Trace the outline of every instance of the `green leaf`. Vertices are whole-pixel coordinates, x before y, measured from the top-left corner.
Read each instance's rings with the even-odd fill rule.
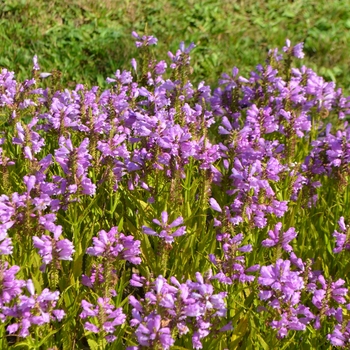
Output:
[[[231,349],[235,349],[236,347],[244,337],[247,332],[248,328],[248,320],[247,316],[244,316],[239,322],[235,328],[234,328],[232,337],[231,338]]]
[[[91,350],[99,350],[99,346],[98,343],[94,340],[90,338],[88,339],[87,340],[88,344]]]
[[[255,337],[256,335],[259,340],[259,345],[261,345],[262,346],[264,350],[270,350],[270,347],[261,336],[259,333],[255,332],[254,331]]]
[[[23,349],[24,346],[27,349],[33,349],[31,345],[29,345],[24,341],[17,343],[12,346],[14,348],[18,348]]]
[[[54,330],[50,332],[38,343],[38,347],[40,347],[44,345],[47,340],[59,331],[59,329],[55,330]]]

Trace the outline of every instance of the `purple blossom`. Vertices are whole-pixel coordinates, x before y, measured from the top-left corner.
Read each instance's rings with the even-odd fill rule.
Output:
[[[11,255],[13,251],[12,239],[10,238],[5,238],[0,244],[0,255]]]
[[[112,227],[109,232],[102,230],[98,232],[98,237],[93,237],[93,247],[89,247],[86,252],[88,254],[94,256],[98,256],[118,258],[124,260],[126,260],[134,264],[141,264],[141,258],[139,257],[140,251],[140,241],[134,240],[134,236],[126,236],[122,233],[119,233],[117,227]]]
[[[213,323],[217,323],[219,319],[226,316],[226,307],[224,299],[228,293],[222,293],[214,294],[214,288],[210,283],[211,273],[209,272],[207,276],[202,276],[198,271],[196,274],[196,281],[189,280],[185,283],[181,283],[174,277],[170,278],[171,284],[168,283],[166,279],[161,276],[156,278],[150,289],[145,295],[145,299],[138,300],[133,296],[129,296],[129,302],[133,308],[132,312],[133,318],[130,323],[133,326],[138,328],[135,333],[138,343],[142,346],[150,346],[155,347],[157,343],[163,348],[167,348],[173,344],[174,340],[171,335],[174,329],[178,332],[181,336],[189,332],[191,327],[194,331],[193,335],[196,346],[200,346],[200,340],[208,335],[213,327]],[[152,304],[152,308],[148,307]]]
[[[60,232],[54,235],[54,238],[46,235],[42,235],[41,238],[34,236],[33,239],[33,244],[35,248],[39,250],[38,253],[42,257],[43,261],[43,265],[41,267],[41,271],[44,271],[47,265],[53,261],[60,260],[73,260],[72,255],[75,251],[72,242],[67,239],[59,239],[61,234]]]
[[[229,234],[223,233],[225,234],[218,234],[217,239],[222,245],[222,249],[224,253],[224,259],[221,260],[212,254],[209,255],[209,258],[212,263],[220,269],[218,273],[213,276],[212,279],[216,279],[225,284],[231,284],[235,281],[242,283],[254,281],[255,277],[248,273],[256,272],[261,267],[258,264],[250,267],[246,267],[245,257],[240,253],[249,253],[253,250],[250,244],[241,246],[243,239],[243,234],[239,234],[231,238]]]
[[[295,238],[296,238],[297,234],[294,228],[293,227],[288,229],[287,231],[283,233],[281,231],[282,225],[281,221],[275,225],[274,231],[270,230],[269,231],[268,233],[270,238],[262,241],[262,246],[267,247],[280,246],[286,251],[290,253],[293,249],[292,248],[289,244],[289,242]]]
[[[133,37],[137,39],[136,43],[136,47],[141,48],[139,47],[145,46],[156,45],[158,41],[158,39],[152,36],[147,36],[145,35],[141,37],[134,31],[133,30],[132,35]]]
[[[112,342],[116,340],[116,337],[112,335],[116,331],[116,327],[121,325],[125,323],[126,317],[121,308],[116,308],[112,303],[111,298],[103,298],[99,297],[97,300],[97,304],[96,306],[82,299],[81,306],[83,310],[80,314],[81,319],[92,318],[91,321],[96,317],[98,321],[97,325],[91,322],[84,322],[84,328],[89,331],[96,333],[105,332],[106,335],[105,338],[108,342]]]
[[[0,274],[2,277],[0,295],[0,308],[6,304],[12,301],[14,298],[22,293],[22,289],[25,285],[25,281],[21,280],[17,280],[15,275],[20,271],[20,267],[15,265],[10,267],[9,266],[8,262],[0,262]]]
[[[323,312],[329,311],[330,306],[329,305],[331,298],[339,304],[343,304],[347,301],[344,297],[348,294],[348,288],[344,288],[345,280],[339,279],[335,282],[326,281],[323,275],[319,275],[317,281],[321,285],[321,289],[314,289],[313,292],[312,303],[319,309],[323,309]]]
[[[277,337],[279,338],[283,338],[287,336],[289,330],[302,331],[306,330],[306,325],[305,320],[299,317],[298,318],[299,314],[304,314],[300,309],[299,307],[297,310],[293,309],[290,309],[294,311],[289,312],[285,312],[281,315],[279,320],[275,320],[270,323],[270,324],[272,328],[277,330]],[[309,319],[307,322],[308,323]]]
[[[218,212],[222,212],[222,210],[220,206],[214,198],[210,198],[209,201],[209,203],[212,209]]]
[[[14,306],[5,308],[3,310],[4,315],[10,317],[14,317],[17,322],[13,323],[7,327],[7,331],[11,334],[17,332],[18,336],[23,337],[27,337],[30,333],[29,328],[36,325],[40,326],[50,322],[53,320],[61,321],[65,314],[63,310],[55,309],[57,301],[59,298],[59,291],[51,292],[46,288],[40,294],[36,294],[32,280],[28,280],[25,284],[30,295],[31,296],[20,295]]]
[[[333,346],[339,346],[343,347],[350,342],[350,322],[346,322],[345,328],[342,324],[336,324],[332,333],[327,335],[327,338]]]
[[[161,315],[149,315],[145,320],[145,325],[141,323],[139,325],[135,332],[135,333],[141,346],[153,347],[157,345],[155,344],[160,344],[164,350],[170,349],[170,347],[174,344],[174,340],[171,335],[170,329],[167,327],[161,327]]]
[[[300,59],[304,58],[303,47],[304,43],[299,43],[293,47],[291,47],[291,43],[289,39],[287,39],[286,42],[286,46],[283,47],[283,51],[286,52],[292,52],[293,56],[294,56]]]
[[[20,122],[16,123],[17,137],[12,138],[12,142],[22,146],[25,157],[31,160],[33,159],[33,154],[39,153],[44,146],[45,142],[44,138],[42,137],[34,130],[39,120],[38,117],[33,117],[28,126]]]
[[[196,272],[195,279],[185,281],[178,270],[178,278],[152,277],[152,272],[140,267],[141,276],[133,272],[129,288],[141,288],[130,297],[131,325],[136,331],[130,335],[138,345],[133,348],[171,348],[176,338],[192,337],[192,348],[203,348],[202,341],[211,334],[232,330],[232,322],[227,325],[226,294],[216,289],[223,285],[253,282],[259,269],[258,290],[260,300],[265,301],[272,317],[269,323],[281,339],[291,330],[303,330],[312,321],[315,329],[323,329],[321,322],[337,323],[328,338],[333,346],[348,346],[349,326],[344,310],[348,291],[342,278],[334,281],[311,269],[312,260],[304,262],[294,254],[290,241],[297,235],[293,227],[283,233],[281,221],[277,223],[262,242],[263,246],[281,248],[290,253],[289,260],[279,260],[274,264],[265,266],[253,265],[252,245],[244,242],[243,234],[236,234],[242,229],[253,234],[285,215],[290,205],[314,206],[324,183],[342,192],[348,184],[350,155],[350,128],[346,120],[350,113],[350,97],[344,97],[342,91],[307,67],[281,69],[292,57],[303,58],[303,42],[293,46],[288,39],[283,49],[286,59],[276,50],[270,50],[268,64],[260,65],[246,77],[240,76],[237,67],[233,68],[231,75],[224,73],[215,92],[202,81],[195,87],[189,79],[190,54],[195,45],[181,43],[176,53],[169,53],[173,77],[166,79],[167,62],[158,61],[145,62],[142,74],[137,75],[137,62],[132,60],[131,65],[134,72],[118,70],[106,81],[112,85],[103,92],[96,86],[89,89],[79,83],[74,90],[42,88],[36,79],[48,77],[51,73],[40,73],[37,56],[33,58],[33,78],[20,83],[15,80],[14,73],[3,69],[0,74],[0,102],[14,127],[0,133],[0,187],[11,194],[0,196],[0,255],[20,254],[28,236],[33,237],[33,243],[43,260],[42,270],[47,264],[60,268],[59,260],[73,260],[73,243],[61,237],[64,228],[56,221],[65,222],[65,211],[69,210],[70,222],[87,203],[95,204],[82,196],[121,191],[121,199],[137,199],[147,204],[151,211],[159,209],[159,188],[155,188],[157,183],[171,184],[171,188],[180,188],[192,169],[200,170],[198,181],[205,181],[205,198],[216,216],[213,220],[218,242],[215,253],[208,255],[216,274]],[[82,271],[82,284],[86,286],[81,315],[86,331],[104,335],[108,343],[116,341],[117,327],[125,321],[125,315],[111,301],[120,299],[116,292],[116,283],[122,283],[124,267],[128,269],[128,263],[141,264],[141,243],[131,235],[126,236],[113,227],[109,232],[102,230],[92,240],[85,266],[92,264],[91,272]],[[56,308],[59,294],[45,289],[46,278],[38,280],[44,292],[36,295],[33,282],[16,279],[19,268],[4,261],[13,257],[3,256],[0,265],[0,316],[9,334],[22,337],[29,336],[35,327],[64,319],[64,311]],[[153,219],[154,227],[142,226],[143,233],[163,238],[166,247],[186,232],[183,218],[174,216],[163,211],[160,219]],[[338,231],[334,231],[335,244],[334,253],[350,249],[348,226],[341,216]],[[140,212],[125,216],[122,202],[117,201],[118,221],[137,235],[132,225],[139,220]],[[147,57],[148,46],[158,44],[154,36],[141,36],[133,32],[137,44]],[[318,124],[317,119],[326,119],[339,118],[337,126]],[[24,167],[10,159],[17,156],[28,159]],[[184,203],[190,214],[188,225],[197,214]],[[17,251],[12,246],[15,237],[23,234],[23,242],[16,239]],[[109,203],[102,203],[101,211],[110,209]],[[114,298],[97,298],[100,292]],[[81,229],[86,227],[83,213]],[[18,176],[23,176],[23,183],[16,181]],[[309,148],[309,153],[303,161],[303,156]],[[34,116],[28,122],[26,115]],[[15,154],[20,148],[22,156]],[[211,219],[206,224],[211,229]]]
[[[179,217],[176,219],[170,224],[166,223],[168,222],[168,213],[164,210],[161,215],[161,222],[157,219],[153,219],[153,222],[157,225],[161,227],[161,230],[159,234],[157,232],[146,226],[142,226],[143,232],[148,235],[157,236],[164,239],[165,242],[170,244],[174,242],[174,237],[183,236],[186,232],[186,226],[181,226],[174,231],[174,233],[172,229],[182,224],[183,222],[183,218]]]
[[[60,148],[55,151],[55,158],[62,168],[64,172],[68,177],[68,181],[62,178],[61,179],[65,185],[65,188],[69,182],[68,193],[76,193],[80,189],[82,194],[90,195],[94,195],[96,190],[96,185],[92,183],[91,179],[87,177],[88,169],[91,164],[90,160],[92,158],[88,151],[89,139],[85,138],[78,148],[74,148],[71,139],[62,136],[59,140]]]
[[[345,249],[350,251],[350,241],[348,237],[348,232],[349,230],[347,225],[345,225],[344,217],[340,217],[339,221],[338,222],[341,233],[335,230],[333,233],[333,237],[335,237],[336,241],[336,246],[333,250],[334,253],[339,253]]]
[[[300,297],[300,292],[304,287],[304,282],[298,271],[291,271],[290,266],[291,262],[288,260],[277,259],[276,265],[262,266],[260,272],[260,277],[258,278],[258,282],[261,286],[268,287],[261,290],[258,297],[263,300],[270,300],[270,304],[278,308],[280,307],[280,301],[289,302],[293,305],[298,304]]]
[[[33,60],[33,70],[38,71],[36,70],[40,70],[40,65],[39,67],[37,55],[34,55]]]
[[[135,72],[137,72],[137,62],[135,58],[132,58],[131,61],[131,65]]]

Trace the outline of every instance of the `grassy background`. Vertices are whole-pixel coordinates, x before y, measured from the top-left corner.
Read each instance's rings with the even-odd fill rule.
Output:
[[[350,76],[348,72],[350,64],[350,0],[297,0],[293,1],[273,0],[262,1],[256,0],[244,0],[240,1],[228,0],[107,0],[103,1],[89,0],[1,0],[0,5],[0,66],[15,71],[20,80],[29,76],[32,65],[32,56],[37,53],[43,71],[60,70],[63,74],[64,83],[73,86],[78,82],[86,83],[90,85],[100,84],[118,68],[130,68],[130,59],[138,56],[131,35],[131,30],[154,35],[159,39],[158,58],[165,59],[167,50],[176,51],[181,40],[187,43],[194,42],[197,46],[193,54],[194,74],[192,78],[195,83],[204,80],[214,87],[222,72],[229,72],[233,66],[239,67],[242,73],[246,73],[265,60],[267,48],[282,47],[286,38],[291,39],[293,44],[304,40],[306,57],[303,63],[314,69],[328,80],[333,80],[348,93],[350,92]]]

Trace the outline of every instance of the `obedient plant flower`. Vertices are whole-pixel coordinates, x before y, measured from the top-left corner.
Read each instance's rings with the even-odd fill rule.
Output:
[[[103,269],[103,265],[101,264],[96,265],[94,264],[91,269],[91,275],[90,277],[84,274],[82,276],[82,284],[88,287],[92,288],[97,287],[102,285],[105,281],[103,274],[104,270]]]
[[[46,266],[52,263],[56,264],[58,260],[73,260],[72,256],[75,251],[72,242],[67,239],[59,239],[61,233],[59,232],[55,234],[53,238],[46,235],[42,235],[41,238],[34,236],[33,239],[33,244],[35,248],[39,250],[38,253],[42,258],[44,264],[40,267],[41,271],[45,271]]]
[[[135,42],[137,48],[144,46],[156,45],[158,41],[158,39],[153,36],[145,36],[145,35],[141,37],[134,31],[133,30],[132,35],[133,37],[137,39],[136,44]]]
[[[332,299],[341,305],[346,303],[345,295],[346,296],[348,292],[348,288],[344,288],[345,281],[341,279],[337,280],[336,282],[326,281],[323,275],[319,275],[317,281],[321,285],[321,289],[314,289],[313,294],[312,303],[319,309],[323,309],[324,313],[328,312],[330,300]],[[310,284],[308,287],[312,287]]]
[[[137,265],[141,263],[140,252],[140,241],[134,240],[134,236],[125,236],[123,233],[119,233],[117,227],[112,227],[109,232],[102,230],[98,232],[98,237],[93,237],[93,247],[89,247],[86,252],[88,254],[94,256],[99,256],[103,257],[116,259],[125,260]]]
[[[118,338],[113,334],[116,330],[116,327],[125,323],[126,317],[121,308],[116,308],[112,303],[111,299],[107,298],[103,298],[99,297],[97,300],[97,304],[96,306],[82,299],[81,306],[83,310],[80,314],[80,318],[84,319],[88,318],[90,322],[85,322],[84,327],[85,329],[94,333],[108,334],[104,336],[108,343],[114,342]]]
[[[72,260],[73,243],[60,237],[70,223],[79,220],[82,235],[94,221],[80,211],[86,206],[94,214],[94,206],[101,204],[99,220],[105,222],[104,212],[118,212],[118,220],[128,231],[140,218],[129,198],[145,201],[158,210],[159,183],[165,189],[181,188],[196,195],[196,186],[183,186],[183,182],[192,182],[195,176],[192,172],[199,169],[205,180],[205,199],[213,211],[218,250],[208,256],[216,271],[214,275],[197,272],[194,280],[183,281],[181,263],[171,266],[173,276],[153,278],[154,272],[141,263],[140,252],[141,242],[121,233],[114,227],[108,232],[101,230],[86,251],[89,257],[74,257],[74,271],[83,266],[82,283],[85,287],[82,314],[87,339],[93,332],[111,342],[115,341],[119,326],[125,322],[127,316],[113,303],[130,293],[130,318],[132,350],[147,348],[169,349],[181,338],[197,350],[217,343],[202,344],[203,338],[220,337],[220,331],[231,331],[237,319],[227,321],[226,293],[216,289],[226,283],[231,297],[249,308],[255,303],[235,293],[242,288],[233,284],[254,282],[254,273],[260,270],[257,293],[251,284],[250,298],[257,296],[269,311],[267,324],[283,339],[291,331],[303,331],[310,323],[319,332],[329,332],[327,337],[332,346],[348,346],[349,340],[347,289],[343,279],[334,280],[311,268],[312,260],[304,261],[295,255],[289,242],[297,236],[294,227],[283,233],[281,221],[289,207],[297,209],[300,203],[306,213],[326,187],[345,196],[350,172],[350,128],[346,120],[350,114],[350,97],[344,97],[342,91],[307,67],[291,68],[292,57],[303,58],[303,43],[292,46],[288,39],[281,56],[277,50],[270,51],[268,63],[259,66],[246,77],[240,76],[238,68],[233,68],[231,75],[224,74],[214,92],[202,81],[196,87],[190,80],[190,53],[194,46],[182,43],[175,54],[169,52],[171,76],[168,80],[166,61],[152,59],[148,47],[158,42],[153,36],[141,36],[134,32],[137,47],[142,48],[141,70],[133,59],[131,65],[136,74],[118,69],[107,81],[111,85],[104,91],[79,84],[72,90],[40,87],[41,80],[52,73],[40,73],[37,57],[33,58],[32,78],[20,83],[16,81],[13,73],[3,69],[0,74],[0,115],[8,116],[6,127],[0,134],[0,279],[0,333],[14,334],[11,339],[35,334],[37,342],[42,332],[35,327],[63,319],[64,311],[55,309],[59,293],[44,288],[58,277],[59,260]],[[20,266],[11,266],[5,261],[12,252],[20,265],[22,250],[30,254],[21,234],[30,236],[43,261],[43,267],[50,265],[50,274],[38,280],[42,293],[37,296],[32,282],[15,279]],[[143,233],[161,238],[160,247],[166,251],[175,238],[186,234],[183,217],[169,221],[170,214],[163,212],[160,219],[153,219],[154,227],[142,226]],[[281,248],[289,254],[289,260],[266,261],[262,268],[253,258],[269,259],[270,254],[253,250],[249,241],[246,245],[241,231],[264,246]],[[336,242],[335,253],[350,249],[347,227],[342,216],[334,235]],[[204,249],[214,249],[212,219],[202,223],[208,234],[196,238]],[[124,295],[117,295],[116,291],[129,273],[132,277]],[[179,199],[180,210],[196,214],[186,198]],[[78,287],[69,284],[69,278],[58,283],[64,293]],[[259,239],[260,228],[272,226],[267,237]],[[26,262],[25,274],[34,273],[31,261]],[[139,271],[130,271],[129,263],[140,265]],[[80,195],[96,195],[96,202]],[[163,262],[167,260],[165,253],[157,257]],[[85,339],[79,339],[77,347],[85,345]],[[19,148],[29,162],[16,153]],[[67,264],[60,272],[69,273]],[[123,210],[123,202],[132,207]],[[334,272],[336,261],[329,265]],[[335,123],[326,125],[328,118]],[[92,265],[90,273],[84,269]],[[300,247],[301,256],[306,252]]]
[[[339,253],[345,249],[346,250],[350,250],[350,246],[349,227],[345,224],[344,217],[340,217],[340,218],[338,222],[341,233],[335,230],[333,233],[333,237],[335,237],[336,241],[336,246],[333,250],[334,253]]]
[[[26,286],[31,296],[21,295],[19,296],[18,300],[13,307],[8,307],[3,309],[3,313],[8,317],[13,317],[16,321],[7,327],[7,331],[11,334],[17,333],[16,334],[21,337],[27,337],[30,333],[29,327],[40,326],[51,322],[52,321],[60,321],[65,317],[65,312],[59,309],[55,309],[59,295],[59,291],[51,292],[47,289],[44,289],[40,295],[36,294],[32,280],[26,281]]]
[[[287,336],[289,330],[299,331],[303,331],[306,329],[306,325],[312,320],[314,319],[314,315],[309,311],[309,309],[302,306],[298,307],[289,309],[287,311],[282,313],[279,320],[275,320],[270,323],[271,327],[272,328],[277,330],[277,337],[281,339]],[[300,317],[304,315],[306,317]]]
[[[57,182],[60,182],[63,189],[69,193],[76,193],[80,188],[81,194],[94,195],[96,190],[96,186],[87,176],[90,165],[91,156],[88,150],[89,141],[86,137],[78,148],[74,148],[71,139],[63,136],[59,139],[60,148],[55,151],[55,158],[62,168],[64,172],[68,177],[67,179],[57,177]]]
[[[116,82],[121,85],[125,85],[130,84],[133,80],[131,73],[128,71],[126,71],[120,72],[119,68],[115,73],[115,78],[108,78],[106,79],[107,83],[111,83]]]
[[[201,339],[209,335],[210,331],[215,329],[219,332],[222,328],[216,329],[219,320],[226,316],[226,311],[225,298],[228,294],[223,292],[214,295],[214,287],[210,284],[211,273],[204,277],[198,272],[196,274],[196,281],[189,280],[185,283],[181,283],[174,277],[170,277],[171,285],[164,277],[160,276],[150,285],[144,299],[137,300],[134,296],[129,296],[129,302],[133,308],[132,312],[133,318],[130,323],[133,327],[137,327],[135,334],[138,344],[155,348],[159,346],[163,349],[168,349],[174,342],[173,334],[178,333],[180,337],[186,334],[192,330],[192,341],[194,349],[202,349]],[[233,328],[226,325],[222,331],[229,330]]]
[[[216,198],[210,198],[209,201],[209,203],[212,209],[218,212],[222,212],[222,210],[220,206],[215,199]]]
[[[290,268],[291,262],[288,260],[277,259],[276,265],[262,266],[260,272],[260,277],[258,278],[258,282],[261,286],[268,287],[261,290],[258,297],[262,300],[269,300],[272,307],[279,308],[281,302],[288,302],[292,305],[296,305],[300,299],[300,292],[304,287],[304,282],[298,271],[292,271]]]
[[[34,55],[33,60],[33,70],[36,71],[40,70],[40,67],[38,63],[38,59],[37,55]]]
[[[40,152],[45,143],[44,139],[35,131],[32,130],[38,122],[38,118],[34,117],[28,125],[25,125],[20,122],[16,124],[17,133],[18,137],[14,137],[11,141],[15,144],[18,144],[22,146],[25,157],[30,160],[33,160],[34,158],[33,154]]]
[[[9,106],[13,105],[15,97],[17,90],[17,82],[14,78],[14,72],[11,72],[6,69],[2,69],[1,71],[0,78],[0,86],[3,87],[3,91],[1,91],[0,96],[0,105],[1,107],[5,106]]]
[[[131,61],[131,65],[135,72],[137,72],[137,62],[135,58],[132,58]]]
[[[169,51],[168,54],[169,58],[174,62],[170,65],[170,68],[174,69],[180,67],[180,66],[189,64],[190,56],[189,58],[189,54],[195,47],[195,43],[191,43],[186,49],[184,42],[181,42],[179,48],[175,54],[175,55]]]
[[[82,279],[82,283],[86,286],[92,288],[98,292],[103,293],[103,297],[116,296],[116,283],[118,280],[119,270],[123,266],[122,262],[126,260],[131,263],[137,265],[141,263],[140,253],[140,241],[135,240],[133,236],[126,236],[122,233],[119,233],[117,227],[112,227],[109,232],[102,230],[98,233],[98,237],[93,237],[93,246],[87,249],[86,253],[91,256],[100,257],[99,264],[94,264],[91,270],[91,277],[83,274]]]
[[[209,255],[209,258],[212,263],[219,268],[219,272],[211,278],[216,279],[222,283],[227,284],[231,284],[236,281],[242,283],[254,281],[255,277],[249,273],[258,271],[260,267],[260,264],[248,267],[246,265],[245,258],[241,253],[249,253],[253,250],[250,244],[241,246],[243,239],[243,234],[239,234],[233,237],[226,233],[217,235],[217,240],[221,243],[225,258],[221,259],[212,254]]]
[[[1,287],[0,292],[0,319],[4,320],[1,314],[1,308],[12,301],[15,298],[22,293],[22,288],[26,285],[25,281],[16,279],[16,274],[20,271],[20,267],[15,265],[10,267],[7,261],[1,261],[0,264]]]
[[[310,308],[301,303],[301,292],[306,287],[300,271],[293,271],[290,269],[291,265],[289,260],[278,259],[275,266],[271,265],[261,267],[260,274],[258,282],[262,287],[259,293],[260,300],[266,300],[275,315],[275,319],[270,324],[272,328],[277,330],[277,338],[283,338],[288,335],[289,330],[297,330],[302,331],[306,329],[306,325],[314,321],[317,322],[317,317],[311,312]]]
[[[11,255],[13,251],[13,247],[12,240],[11,238],[5,238],[1,239],[0,237],[0,255]]]
[[[171,336],[171,332],[169,327],[161,327],[161,315],[152,315],[152,314],[144,318],[145,324],[140,323],[135,333],[141,346],[146,346],[152,348],[156,348],[157,344],[161,345],[162,349],[167,350],[174,344],[174,340]]]
[[[344,324],[336,324],[332,333],[327,335],[327,338],[333,346],[338,346],[343,348],[345,346],[350,343],[350,322],[345,322],[345,326]]]
[[[287,52],[291,52],[293,55],[294,56],[300,59],[304,58],[304,54],[302,50],[303,50],[304,43],[299,43],[293,47],[291,47],[291,43],[289,39],[287,39],[286,42],[286,46],[283,47],[283,51],[289,53]]]
[[[168,224],[168,213],[164,210],[161,215],[161,222],[157,219],[153,219],[153,222],[157,225],[161,227],[161,229],[160,233],[158,233],[152,229],[146,226],[142,226],[143,232],[148,235],[157,236],[163,239],[166,243],[170,243],[170,244],[174,242],[174,237],[178,237],[184,235],[186,232],[186,226],[181,226],[174,231],[173,232],[173,228],[177,227],[183,223],[183,218],[179,217],[176,219],[170,224]]]
[[[275,225],[274,231],[270,230],[269,230],[268,234],[270,238],[262,241],[262,246],[267,247],[273,247],[275,246],[282,247],[283,250],[290,253],[293,249],[289,244],[297,235],[294,228],[293,227],[289,228],[285,233],[281,232],[282,225],[281,221]]]

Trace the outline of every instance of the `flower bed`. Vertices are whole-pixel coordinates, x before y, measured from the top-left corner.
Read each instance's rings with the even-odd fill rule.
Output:
[[[302,43],[292,46],[288,39],[281,53],[271,49],[265,65],[258,65],[248,78],[240,76],[237,68],[223,75],[214,91],[203,82],[196,87],[191,84],[190,52],[195,47],[182,44],[176,53],[168,53],[169,63],[155,60],[151,46],[157,43],[156,37],[133,34],[142,57],[142,61],[131,60],[132,71],[118,71],[107,81],[111,87],[103,91],[78,84],[73,91],[60,86],[60,74],[42,72],[35,56],[31,79],[21,83],[15,80],[14,73],[3,69],[0,75],[1,156],[0,199],[0,288],[1,348],[126,349],[242,349],[344,346],[349,343],[348,303],[349,239],[349,184],[350,138],[347,117],[350,113],[350,99],[342,95],[342,91],[306,67],[293,68],[293,60],[303,58]]]

